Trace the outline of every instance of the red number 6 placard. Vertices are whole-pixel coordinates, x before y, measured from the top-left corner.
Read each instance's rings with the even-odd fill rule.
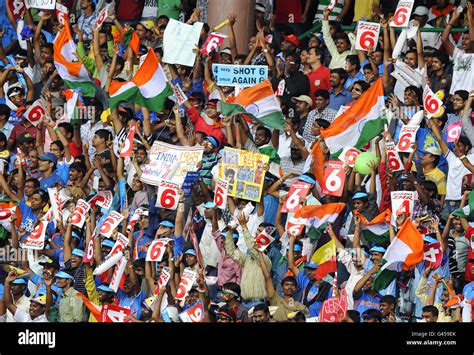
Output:
[[[389,168],[393,171],[398,171],[403,170],[403,166],[398,154],[396,151],[395,146],[393,142],[386,142],[386,149],[388,161]]]
[[[398,3],[398,4],[394,17],[393,21],[389,23],[391,27],[407,27],[409,22],[412,9],[413,8],[414,0],[403,0]]]
[[[46,115],[46,110],[44,107],[41,99],[38,99],[31,105],[25,113],[24,115],[27,119],[32,125],[37,126],[42,120]]]
[[[168,181],[163,180],[159,185],[158,190],[156,207],[167,209],[176,210],[179,202],[178,193],[179,189],[179,185],[173,183]]]
[[[197,276],[196,272],[189,268],[186,268],[183,273],[180,284],[178,288],[177,293],[175,298],[179,300],[180,300],[184,299],[191,288],[195,281]]]
[[[112,211],[104,221],[102,225],[99,230],[99,233],[103,235],[104,237],[109,238],[112,234],[113,231],[119,224],[124,218],[121,214],[115,211]]]
[[[433,92],[429,87],[430,86],[426,85],[423,94],[423,102],[424,108],[427,112],[426,117],[430,118],[436,114],[440,109],[443,103]]]
[[[357,50],[368,51],[369,47],[375,48],[378,42],[379,33],[380,29],[380,24],[368,22],[360,21],[359,20],[357,29],[356,48]]]

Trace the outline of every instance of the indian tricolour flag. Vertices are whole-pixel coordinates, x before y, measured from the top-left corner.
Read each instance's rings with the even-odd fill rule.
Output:
[[[471,191],[468,196],[468,204],[465,206],[454,211],[453,215],[457,217],[464,218],[470,221],[474,221],[474,191]]]
[[[71,89],[80,89],[84,97],[94,97],[96,93],[96,87],[90,77],[88,72],[82,62],[77,56],[76,52],[77,52],[76,46],[72,38],[69,25],[66,20],[66,23],[61,31],[58,33],[54,42],[54,63],[59,75]]]
[[[295,213],[294,218],[306,218],[310,219],[308,222],[313,228],[321,230],[330,224],[335,222],[341,213],[345,210],[346,204],[344,203],[328,203],[330,204],[318,205],[311,205],[305,206],[301,208]]]
[[[353,147],[360,149],[383,131],[384,127],[387,122],[385,111],[385,106],[382,79],[378,79],[349,109],[335,119],[327,129],[321,129],[321,133],[327,146],[332,154],[336,154],[345,147]]]
[[[153,112],[160,112],[168,96],[172,95],[173,91],[169,84],[165,73],[152,48],[149,50],[143,63],[131,81],[126,82],[112,81],[109,92],[110,96],[110,107],[113,109],[117,108],[120,102],[124,101],[134,103],[146,107]]]
[[[391,282],[395,279],[400,271],[410,269],[424,259],[424,243],[423,238],[411,221],[412,220],[407,219],[398,233],[396,237],[392,242],[383,256],[382,265],[379,271],[376,275],[372,287],[373,289],[378,291],[384,289],[389,286]]]
[[[220,101],[220,110],[223,116],[231,116],[237,114],[246,114],[267,126],[277,129],[285,129],[285,123],[279,103],[274,94],[271,83],[267,80],[266,80],[261,83],[243,90],[234,98],[230,98],[225,102]]]
[[[374,218],[369,222],[363,215],[356,211],[354,211],[354,215],[359,217],[361,221],[361,231],[364,237],[367,241],[372,242],[377,244],[381,244],[388,243],[390,239],[389,232],[389,225],[391,217],[391,212],[389,208]]]

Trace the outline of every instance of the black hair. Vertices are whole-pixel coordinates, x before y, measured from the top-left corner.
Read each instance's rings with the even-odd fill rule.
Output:
[[[41,189],[36,189],[33,194],[39,194],[41,196],[41,200],[45,203],[48,203],[49,201],[49,195],[45,190]]]
[[[348,76],[347,72],[342,68],[336,68],[331,70],[331,74],[334,73],[339,75],[340,79],[341,80],[342,80],[344,84],[346,80],[347,80]]]
[[[148,151],[146,147],[142,145],[138,145],[137,147],[137,151],[139,150],[144,151],[147,155],[148,153]]]
[[[75,162],[70,165],[69,170],[75,170],[82,173],[82,176],[85,176],[87,172],[87,168],[86,165],[80,162]]]
[[[0,132],[0,141],[2,141],[7,142],[7,138],[5,134],[2,132]]]
[[[372,66],[369,62],[368,64],[365,64],[362,69],[364,70],[362,71],[369,70],[373,72]]]
[[[47,42],[45,43],[40,47],[42,48],[46,48],[52,51],[54,51],[54,44],[52,43]]]
[[[314,97],[321,97],[327,100],[331,99],[330,98],[330,94],[328,90],[322,89],[317,89],[314,93]]]
[[[157,18],[157,22],[162,19],[166,19],[168,21],[171,19],[167,16],[165,15],[161,15]]]
[[[360,323],[360,313],[358,311],[354,310],[347,310],[347,313],[346,313],[349,318],[356,323]]]
[[[334,42],[336,42],[338,40],[342,40],[346,41],[349,46],[351,45],[351,43],[348,36],[346,35],[348,34],[342,33],[337,33],[334,37]]]
[[[308,54],[313,48],[314,50],[316,55],[319,56],[320,56],[320,61],[323,62],[324,62],[324,51],[319,47],[311,47],[309,48],[308,49]]]
[[[69,134],[73,135],[74,134],[74,130],[73,125],[67,122],[61,122],[63,123],[59,123],[58,126],[60,128],[64,128],[64,129],[68,135]]]
[[[230,316],[231,320],[234,322],[235,322],[237,318],[235,313],[229,306],[225,305],[221,307],[220,307],[218,311],[218,312],[222,312]]]
[[[254,312],[259,311],[263,311],[268,314],[270,314],[270,311],[268,305],[265,303],[258,303],[254,308]]]
[[[392,295],[386,295],[381,297],[380,303],[385,303],[396,306],[396,298]]]
[[[472,146],[472,144],[468,137],[464,135],[461,135],[458,140],[458,143],[460,143],[467,147],[468,147],[468,151],[471,150]]]
[[[65,147],[64,147],[63,143],[59,140],[54,140],[56,141],[51,142],[51,144],[54,144],[58,146],[61,152],[63,152]]]
[[[271,139],[272,134],[270,130],[271,129],[267,129],[269,128],[263,126],[259,126],[257,129],[257,131],[265,131],[265,134],[267,138]]]
[[[460,96],[463,101],[467,101],[469,97],[469,92],[465,90],[458,90],[454,92],[454,95],[456,95]]]
[[[10,116],[11,112],[11,110],[9,106],[5,104],[0,104],[0,116],[5,116],[5,119],[8,120]]]
[[[375,318],[379,323],[382,319],[382,315],[380,311],[372,308],[367,310],[362,313],[362,318],[366,317],[373,318]]]
[[[207,33],[210,31],[210,27],[208,23],[204,23],[203,26],[204,31]]]
[[[416,95],[419,103],[422,103],[422,92],[420,88],[416,86],[412,85],[405,87],[404,93],[408,91],[413,91]]]
[[[132,262],[134,268],[141,267],[144,269],[145,269],[145,258],[139,258],[141,259],[137,259],[133,261],[133,264]]]
[[[362,92],[364,92],[368,90],[370,88],[370,84],[363,80],[358,80],[354,82],[353,85],[357,84],[358,85],[362,88]]]
[[[112,135],[110,131],[106,129],[100,129],[95,132],[95,133],[98,137],[107,141],[111,136]]]
[[[422,312],[429,312],[434,316],[438,317],[439,313],[438,308],[432,305],[427,305],[429,306],[425,306],[422,308]]]
[[[40,187],[40,181],[38,179],[34,178],[29,178],[25,180],[25,183],[30,182],[32,182],[34,186],[35,189],[39,189]]]
[[[449,62],[449,56],[444,52],[438,50],[433,54],[433,58],[435,58],[439,59],[441,63],[445,64],[445,67]]]
[[[293,282],[295,285],[296,287],[297,283],[296,278],[293,276],[286,276],[288,277],[284,277],[281,282],[281,286],[283,286],[285,282]]]
[[[430,180],[425,180],[422,183],[422,187],[426,190],[431,191],[435,194],[434,195],[433,197],[438,198],[438,189],[436,183]],[[439,163],[440,157],[441,156],[435,156],[435,163]],[[437,166],[437,165],[438,164],[434,165]]]
[[[298,56],[296,52],[289,52],[285,55],[285,59],[290,56],[294,57],[295,58],[295,62],[296,66],[299,66],[301,63],[301,59],[299,55]]]
[[[226,282],[222,287],[222,289],[227,289],[231,291],[236,293],[238,295],[237,298],[239,298],[241,293],[241,289],[239,285],[237,283],[233,282]]]
[[[346,61],[350,63],[351,65],[355,65],[356,67],[356,71],[359,71],[360,69],[360,60],[359,60],[357,55],[349,55],[346,57]]]

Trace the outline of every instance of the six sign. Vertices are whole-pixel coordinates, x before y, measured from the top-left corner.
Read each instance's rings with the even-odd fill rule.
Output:
[[[462,122],[457,122],[448,126],[447,138],[447,142],[457,142],[461,134],[462,128]]]
[[[359,21],[357,27],[356,50],[368,51],[369,47],[375,49],[378,43],[379,34],[380,30],[380,24],[376,23],[369,22]]]
[[[104,237],[108,238],[112,235],[113,231],[119,224],[124,218],[121,214],[115,211],[112,211],[107,217],[104,221],[99,230],[99,233],[103,235]]]
[[[221,45],[223,41],[227,38],[227,35],[222,34],[214,32],[213,32],[211,33],[210,33],[200,50],[200,53],[207,55],[208,55],[219,46]]]
[[[427,267],[431,266],[434,268],[440,267],[441,263],[443,254],[440,241],[435,243],[429,244],[424,245],[424,258],[425,266]]]
[[[130,129],[129,133],[127,137],[124,142],[124,144],[122,148],[120,153],[120,157],[124,158],[125,157],[130,157],[131,153],[133,149],[133,141],[135,134],[136,128],[136,124],[134,124]]]
[[[442,100],[439,99],[437,95],[435,95],[428,85],[426,85],[423,92],[423,104],[424,108],[427,112],[426,117],[430,118],[436,114],[441,108],[443,103]]]
[[[92,236],[88,244],[83,257],[83,262],[86,263],[90,262],[93,260],[94,256],[94,245],[96,236]]]
[[[129,239],[121,233],[118,233],[117,235],[117,239],[112,249],[108,255],[107,256],[117,253],[120,251],[123,251],[127,247],[129,243]]]
[[[276,239],[271,236],[276,229],[275,227],[268,226],[256,237],[255,241],[259,247],[260,250],[263,251]]]
[[[301,235],[307,221],[307,218],[296,218],[294,217],[287,221],[287,226],[286,231],[287,229],[288,234],[292,235],[297,236]]]
[[[178,206],[179,200],[179,195],[178,197],[179,189],[179,185],[172,183],[173,182],[163,180],[159,183],[157,198],[156,207],[164,208],[165,209],[176,210]]]
[[[398,3],[398,5],[396,11],[393,18],[393,21],[390,22],[390,26],[393,27],[407,27],[409,23],[411,14],[413,8],[414,2],[414,0],[403,0]]]
[[[345,147],[342,152],[339,156],[338,159],[339,159],[351,168],[354,167],[355,161],[358,156],[361,152],[355,148],[353,147]]]
[[[296,212],[300,207],[300,200],[302,197],[306,197],[311,187],[310,184],[298,181],[295,181],[291,186],[288,195],[287,199],[284,205],[280,211],[285,213],[289,212]]]
[[[7,3],[13,16],[15,20],[16,21],[22,17],[26,9],[25,4],[23,0],[10,0],[12,1],[7,1]]]
[[[166,245],[168,244],[169,240],[170,239],[159,239],[153,241],[148,248],[146,257],[146,261],[153,261],[160,262],[162,259],[166,250]]]
[[[108,13],[109,5],[106,5],[99,13],[98,17],[97,18],[97,26],[99,30],[100,28],[106,19],[108,15]]]
[[[56,3],[56,15],[59,23],[63,25],[65,25],[66,24],[69,12],[68,8],[65,6],[59,3]]]
[[[386,142],[386,149],[388,164],[389,168],[393,171],[398,171],[403,170],[403,165],[393,142]]]
[[[116,266],[111,280],[109,286],[114,292],[117,292],[123,276],[127,263],[127,259],[124,255],[117,264]]]
[[[81,199],[79,199],[77,203],[71,218],[71,224],[79,228],[82,228],[84,224],[86,217],[86,215],[90,208],[90,205],[85,201]]]
[[[342,196],[342,194],[344,187],[346,175],[343,166],[343,162],[339,161],[330,161],[327,163],[327,167],[325,171],[324,182],[322,190],[322,193],[333,196]]]
[[[179,300],[183,300],[186,296],[189,291],[192,287],[197,277],[197,273],[190,268],[188,267],[184,269],[181,279],[181,281],[178,287],[177,293],[175,299]]]
[[[44,248],[45,240],[45,235],[48,222],[44,221],[40,221],[37,225],[33,230],[22,243],[22,248],[28,249],[41,250]]]
[[[219,180],[216,187],[214,198],[214,202],[219,209],[225,210],[227,203],[227,196],[228,192],[229,184],[226,180]]]
[[[163,267],[158,280],[156,287],[154,291],[154,294],[157,295],[161,287],[165,287],[168,283],[171,277],[171,269],[168,267]]]
[[[183,323],[196,323],[200,322],[204,320],[204,307],[203,303],[200,299],[194,306],[179,314],[179,317]]]
[[[413,126],[403,125],[403,126],[400,132],[399,137],[396,148],[398,152],[406,152],[410,153],[413,152],[412,144],[415,142],[416,134],[419,127],[420,126]]]
[[[24,116],[33,126],[36,126],[40,124],[42,120],[46,115],[46,110],[41,99],[38,99],[25,111]]]

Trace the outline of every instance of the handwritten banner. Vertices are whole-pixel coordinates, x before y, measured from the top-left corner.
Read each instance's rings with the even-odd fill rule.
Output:
[[[268,67],[259,65],[240,65],[218,64],[213,64],[212,69],[217,85],[224,86],[233,86],[250,87],[258,84],[268,79]]]

